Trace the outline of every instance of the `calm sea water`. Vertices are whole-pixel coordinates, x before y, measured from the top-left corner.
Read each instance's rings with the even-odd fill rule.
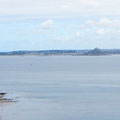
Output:
[[[37,57],[33,56],[29,57],[18,56],[14,57],[0,57],[0,92],[6,92],[9,94],[5,97],[12,98],[19,101],[15,103],[5,104],[0,104],[0,120],[120,120],[120,56],[113,56],[75,57],[66,56],[62,57],[63,56],[57,57],[41,57],[37,56]]]

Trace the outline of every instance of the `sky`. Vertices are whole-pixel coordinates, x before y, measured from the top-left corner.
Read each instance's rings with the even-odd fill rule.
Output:
[[[92,49],[96,47],[101,48],[107,49],[112,48],[116,48],[114,49],[120,48],[120,0],[0,0],[0,51],[28,50],[49,50],[60,49]]]

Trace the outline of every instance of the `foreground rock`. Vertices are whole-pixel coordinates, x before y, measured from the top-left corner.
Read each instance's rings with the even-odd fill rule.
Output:
[[[0,93],[0,103],[6,103],[13,102],[17,102],[18,101],[14,101],[13,99],[4,98],[4,95],[6,95],[6,93]]]
[[[7,93],[0,93],[0,98],[1,98]]]

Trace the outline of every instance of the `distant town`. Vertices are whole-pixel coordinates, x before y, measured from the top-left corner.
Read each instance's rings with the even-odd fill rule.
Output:
[[[119,56],[120,52],[120,49],[105,49],[93,48],[95,49],[87,50],[48,50],[32,51],[20,51],[4,52],[0,52],[0,56],[15,56],[19,55],[18,56],[22,55],[27,56],[27,55],[40,56],[94,56],[109,55],[113,55],[118,54]]]

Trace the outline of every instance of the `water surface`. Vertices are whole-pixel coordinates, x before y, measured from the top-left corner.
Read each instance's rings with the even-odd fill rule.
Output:
[[[0,104],[0,120],[119,120],[120,118],[120,56],[97,56],[91,57],[93,56],[77,57],[67,56],[53,57],[47,56],[49,57],[29,56],[16,56],[12,57],[0,57],[0,92],[8,92],[8,95],[5,97],[13,98],[19,100],[17,103],[5,104]]]

